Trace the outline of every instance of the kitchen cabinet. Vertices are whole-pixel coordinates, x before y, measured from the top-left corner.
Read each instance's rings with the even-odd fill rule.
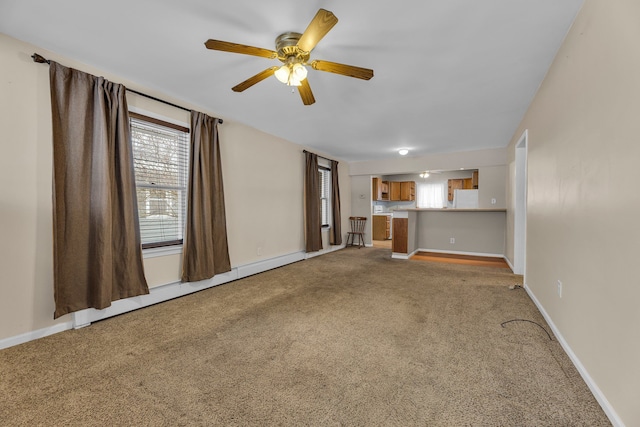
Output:
[[[389,182],[387,181],[382,181],[381,184],[381,198],[378,200],[387,201],[389,200]]]
[[[372,178],[372,201],[415,201],[415,187],[416,185],[414,181],[408,181],[404,182],[396,181],[382,181],[381,178]]]
[[[380,200],[381,196],[381,179],[379,178],[374,177],[373,179],[372,177],[372,201],[376,201]]]
[[[403,201],[414,201],[415,199],[415,187],[416,185],[414,181],[408,181],[406,182],[401,182],[400,185],[401,188],[400,193],[401,193],[400,200]]]
[[[400,182],[392,181],[390,183],[389,181],[390,196],[390,200],[393,201],[400,201],[401,199],[401,187]]]
[[[464,185],[463,179],[449,179],[448,182],[448,201],[452,202],[454,199],[454,194],[456,189],[463,189]]]
[[[373,215],[373,221],[372,240],[387,240],[390,238],[391,224],[391,215]]]
[[[454,193],[456,189],[478,189],[478,171],[473,171],[471,178],[449,179],[448,182],[448,201],[453,201],[454,197]]]
[[[372,201],[389,201],[389,181],[383,181],[379,178],[375,177],[377,178],[372,178]]]

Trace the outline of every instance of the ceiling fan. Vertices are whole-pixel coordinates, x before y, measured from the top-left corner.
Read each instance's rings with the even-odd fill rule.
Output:
[[[323,71],[368,80],[373,77],[373,70],[359,67],[321,60],[313,60],[309,62],[311,52],[318,43],[335,25],[338,21],[337,17],[331,12],[320,8],[304,32],[305,33],[287,32],[280,35],[275,39],[276,51],[272,50],[228,42],[210,39],[205,42],[205,46],[209,49],[256,56],[280,60],[284,65],[270,67],[240,83],[231,89],[236,92],[241,92],[273,75],[280,81],[288,85],[297,87],[304,105],[310,105],[316,102],[307,79],[307,66],[319,71]]]

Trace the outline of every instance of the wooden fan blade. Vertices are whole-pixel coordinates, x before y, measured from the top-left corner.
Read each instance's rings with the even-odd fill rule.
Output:
[[[317,13],[308,26],[300,38],[297,44],[299,49],[306,52],[310,52],[317,44],[335,25],[338,21],[337,17],[331,12],[324,9],[319,9]]]
[[[311,64],[312,68],[316,70],[334,73],[351,77],[367,80],[371,79],[374,74],[373,70],[359,67],[336,63],[328,61],[318,60],[314,60]]]
[[[210,39],[205,42],[205,46],[209,49],[243,54],[275,59],[277,56],[277,52],[271,50],[250,46],[228,42]]]
[[[312,92],[309,84],[307,79],[305,79],[301,81],[301,85],[299,87],[298,85],[298,90],[301,97],[304,105],[310,105],[316,102]]]
[[[274,66],[264,70],[259,73],[240,83],[231,89],[236,92],[241,92],[256,84],[269,77],[273,75],[278,68]]]

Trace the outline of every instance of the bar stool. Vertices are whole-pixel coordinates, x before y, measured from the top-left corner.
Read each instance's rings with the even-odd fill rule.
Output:
[[[358,248],[365,246],[364,238],[366,219],[366,217],[349,217],[350,225],[350,231],[348,231],[347,242],[347,246],[354,246],[356,237],[357,237],[358,241]],[[349,243],[349,239],[351,239],[351,243]]]

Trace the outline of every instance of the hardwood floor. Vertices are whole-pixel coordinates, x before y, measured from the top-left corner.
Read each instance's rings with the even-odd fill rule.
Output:
[[[450,263],[471,265],[511,269],[503,258],[489,257],[448,254],[429,252],[419,252],[410,258],[413,260],[426,261]]]
[[[372,240],[372,243],[373,247],[378,248],[384,248],[391,249],[392,247],[392,240]]]
[[[410,258],[413,260],[460,264],[491,267],[496,268],[502,268],[511,269],[503,258],[489,257],[462,255],[428,252],[419,252]],[[372,243],[374,248],[383,248],[392,249],[392,240],[373,240]]]

